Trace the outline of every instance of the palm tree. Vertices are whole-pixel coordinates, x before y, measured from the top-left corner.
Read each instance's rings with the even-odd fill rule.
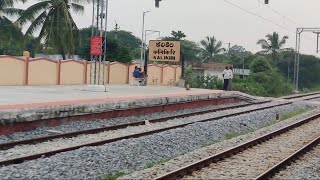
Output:
[[[14,3],[19,1],[21,2],[25,2],[25,0],[1,0],[0,3],[0,42],[6,42],[1,44],[0,45],[1,46],[6,45],[7,47],[11,47],[17,44],[20,44],[21,38],[22,40],[23,35],[20,28],[6,17],[5,15],[10,15],[8,16],[16,15],[20,14],[22,11],[21,9],[13,8]]]
[[[77,13],[84,13],[84,6],[77,3],[89,2],[89,0],[38,0],[39,2],[29,7],[29,8],[22,12],[20,17],[17,21],[22,25],[28,22],[31,22],[31,24],[27,30],[25,35],[32,35],[36,30],[40,29],[40,33],[38,37],[38,41],[44,41],[47,48],[48,47],[53,47],[60,51],[63,59],[66,59],[66,53],[73,55],[74,53],[74,46],[78,32],[78,28],[71,14],[71,10]]]
[[[210,37],[207,36],[205,39],[200,41],[200,43],[203,47],[204,57],[206,60],[213,60],[213,57],[217,54],[218,54],[222,53],[226,51],[225,48],[222,48],[222,43],[221,41],[217,41],[214,36]]]
[[[285,46],[286,41],[288,38],[288,36],[285,36],[281,38],[281,41],[277,32],[273,32],[273,34],[270,34],[266,35],[266,38],[268,39],[260,39],[257,43],[259,46],[260,44],[263,50],[259,52],[267,54],[271,53],[273,61],[274,63],[276,60],[278,51],[279,52],[286,51],[290,48],[283,48],[284,44]]]

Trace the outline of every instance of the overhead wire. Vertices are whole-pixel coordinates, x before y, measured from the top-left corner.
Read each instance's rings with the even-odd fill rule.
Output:
[[[263,20],[270,23],[275,25],[283,29],[284,29],[293,34],[296,35],[296,31],[294,31],[291,29],[285,26],[266,18],[258,14],[248,10],[227,0],[222,0],[225,2],[233,6],[246,12]],[[275,10],[270,7],[270,9],[271,9],[278,13],[276,14],[281,14],[281,13]],[[306,37],[305,37],[303,38],[305,38],[309,40],[315,41],[314,40]],[[262,3],[259,0],[257,1],[260,3]],[[293,21],[292,19],[291,21]]]

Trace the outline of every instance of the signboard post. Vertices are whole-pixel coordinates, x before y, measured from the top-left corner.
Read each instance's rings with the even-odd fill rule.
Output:
[[[149,58],[148,56],[149,61],[153,61],[172,62],[180,62],[181,54],[180,55],[181,50],[181,46],[180,41],[166,41],[156,40],[152,40],[150,41],[149,42]]]
[[[181,69],[182,67],[181,75],[181,79],[184,79],[184,65],[185,61],[184,60],[184,55],[182,51],[181,53],[181,45],[180,41],[172,41],[154,40],[150,40],[149,43],[149,47],[148,60],[151,61],[170,62],[174,62],[176,63],[181,61]]]

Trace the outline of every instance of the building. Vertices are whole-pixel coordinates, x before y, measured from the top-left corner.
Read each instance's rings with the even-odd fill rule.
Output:
[[[222,73],[226,66],[229,67],[233,67],[233,64],[217,63],[214,62],[206,63],[198,61],[187,62],[194,67],[193,68],[197,74],[204,76],[217,76],[221,79],[223,79],[222,74]]]

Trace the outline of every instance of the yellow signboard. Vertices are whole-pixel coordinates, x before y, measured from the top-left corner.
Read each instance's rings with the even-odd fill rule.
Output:
[[[153,40],[149,41],[149,61],[158,61],[175,62],[179,62],[180,60],[180,54],[181,48],[180,41],[166,41],[156,40]]]

